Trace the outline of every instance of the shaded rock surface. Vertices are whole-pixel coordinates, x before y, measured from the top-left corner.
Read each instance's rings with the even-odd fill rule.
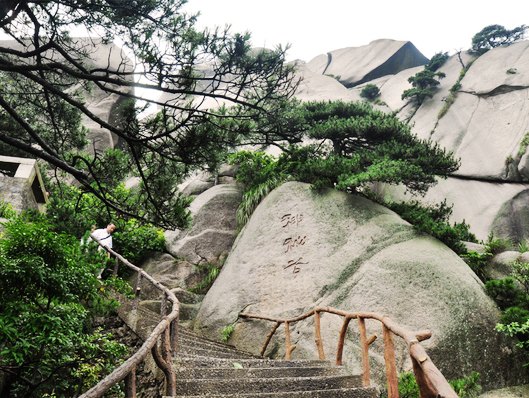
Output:
[[[216,185],[197,196],[189,207],[193,217],[192,226],[187,230],[179,234],[166,234],[166,248],[173,256],[184,259],[194,264],[205,262],[216,262],[228,253],[236,236],[237,225],[236,220],[236,211],[242,197],[242,191],[234,184],[222,184]]]
[[[405,69],[425,64],[429,60],[419,52],[411,42],[391,40],[387,39],[379,39],[371,42],[367,45],[358,47],[350,47],[332,51],[326,54],[319,55],[309,62],[308,65],[314,72],[325,75],[334,76],[346,87],[352,87],[367,81],[375,79],[383,76],[395,74]]]
[[[493,329],[499,318],[499,309],[485,293],[480,280],[457,255],[435,239],[417,234],[410,225],[391,211],[363,198],[333,191],[320,195],[311,191],[307,185],[299,183],[286,183],[271,193],[259,206],[237,239],[222,271],[205,298],[195,323],[195,329],[214,339],[225,325],[235,322],[241,311],[285,318],[296,316],[317,306],[333,306],[344,310],[381,312],[411,330],[430,329],[434,336],[424,343],[434,362],[448,379],[478,371],[482,376],[482,384],[488,388],[519,383],[523,375],[520,359],[510,351],[510,345]],[[262,322],[238,322],[231,341],[239,348],[256,351],[273,325]],[[292,355],[298,358],[317,358],[312,323],[306,322],[292,325],[293,344],[297,347]],[[330,336],[338,336],[341,320],[326,314],[321,320],[326,352],[334,352],[336,340]],[[354,370],[359,366],[356,332],[352,332],[346,344],[345,358]],[[283,352],[283,336],[274,339],[268,354],[281,356]],[[381,381],[381,346],[374,344],[374,366]],[[409,370],[410,364],[404,349],[400,345],[397,362],[399,368]],[[379,334],[379,325],[368,324],[371,333]],[[484,356],[495,359],[493,363],[481,360]]]

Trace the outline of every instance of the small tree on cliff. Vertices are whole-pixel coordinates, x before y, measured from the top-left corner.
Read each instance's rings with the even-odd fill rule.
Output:
[[[293,93],[296,85],[293,80],[292,67],[284,65],[285,50],[281,48],[271,51],[251,51],[249,35],[232,35],[226,30],[202,31],[195,28],[196,16],[186,14],[181,10],[186,0],[139,0],[135,1],[77,0],[24,1],[8,0],[0,3],[0,30],[14,40],[10,43],[0,42],[0,151],[8,154],[19,153],[42,159],[52,166],[73,176],[84,189],[93,193],[109,206],[126,214],[150,220],[169,228],[180,224],[171,217],[171,210],[180,207],[182,203],[173,201],[175,176],[182,176],[195,166],[214,163],[217,158],[213,154],[234,144],[239,136],[238,132],[219,128],[219,120],[228,119],[249,119],[266,112],[274,112],[276,105]],[[93,157],[79,151],[87,141],[80,120],[88,121],[111,132],[129,157],[127,170],[141,178],[141,198],[148,203],[148,211],[138,214],[136,208],[114,196],[103,178],[113,172],[98,150]],[[122,117],[104,120],[89,110],[83,99],[84,94],[93,88],[101,90],[107,95],[118,94],[133,101],[123,104]],[[105,44],[112,43],[116,38],[135,55],[133,61],[115,49],[102,55],[107,67],[94,67],[90,61]],[[158,106],[161,113],[154,119],[140,121],[135,117],[142,110],[133,104],[139,100]],[[68,32],[73,26],[85,28],[93,38],[83,40],[72,38]],[[236,105],[238,109],[228,115],[219,104]],[[144,93],[154,92],[162,93],[162,99],[154,99]],[[206,101],[215,102],[215,108],[206,106]]]
[[[471,51],[478,54],[482,54],[493,48],[504,45],[508,45],[523,38],[528,26],[521,25],[511,30],[506,29],[503,25],[489,25],[484,28],[473,36]]]
[[[447,61],[448,57],[448,53],[436,53],[429,62],[425,65],[424,70],[420,71],[413,76],[412,76],[407,80],[412,84],[412,88],[405,90],[400,98],[404,99],[409,98],[413,100],[417,105],[421,105],[427,98],[432,98],[438,85],[440,84],[439,80],[445,77],[445,73],[436,71]]]

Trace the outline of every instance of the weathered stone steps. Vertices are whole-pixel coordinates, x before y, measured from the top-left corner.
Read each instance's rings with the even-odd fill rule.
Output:
[[[329,376],[347,375],[345,368],[341,367],[283,367],[245,368],[241,369],[234,366],[225,368],[213,368],[197,367],[193,368],[185,367],[177,369],[177,380],[184,379],[198,379],[231,378],[235,379],[244,378],[268,378],[291,377],[306,377]]]
[[[247,394],[224,394],[202,395],[178,395],[173,398],[203,398],[206,396],[209,398],[375,398],[379,395],[377,389],[373,388],[348,388],[346,389],[331,389],[307,391],[282,392]]]
[[[218,394],[224,395],[229,394],[249,394],[279,392],[296,392],[310,390],[334,389],[359,387],[360,381],[359,377],[355,376],[320,376],[318,377],[293,377],[271,378],[241,378],[219,379],[180,379],[177,383],[177,394],[184,394],[192,392],[195,395]]]
[[[179,329],[179,348],[175,362],[177,398],[222,398],[227,397],[256,398],[377,398],[378,391],[374,388],[361,388],[361,376],[348,374],[345,368],[334,366],[330,361],[308,360],[283,361],[257,357],[249,353],[238,351],[235,347],[202,338],[185,329]]]
[[[201,367],[215,367],[219,368],[232,367],[235,362],[243,366],[243,368],[256,368],[279,367],[302,367],[306,366],[313,367],[323,367],[332,366],[330,362],[326,361],[310,360],[294,360],[290,361],[253,358],[252,359],[244,358],[233,359],[223,358],[217,358],[201,356],[177,356],[176,363],[178,366]]]

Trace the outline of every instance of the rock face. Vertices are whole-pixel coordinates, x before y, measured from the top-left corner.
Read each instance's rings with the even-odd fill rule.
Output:
[[[423,69],[426,60],[411,43],[388,40],[377,40],[366,46],[336,50],[317,57],[306,64],[300,64],[299,74],[305,78],[297,94],[300,100],[332,99],[357,100],[364,84],[376,84],[381,93],[379,107],[388,112],[396,112],[401,119],[409,121],[412,130],[419,138],[433,140],[454,153],[462,162],[456,176],[431,189],[424,201],[438,202],[446,198],[453,207],[452,221],[465,221],[470,224],[472,232],[480,239],[486,240],[490,233],[517,241],[529,239],[529,213],[525,209],[524,203],[529,191],[529,66],[529,41],[521,41],[506,47],[495,48],[478,57],[464,52],[451,56],[439,71],[446,74],[433,97],[426,100],[418,109],[401,98],[402,92],[411,87],[408,78]],[[392,195],[394,200],[406,199],[399,190],[389,189],[384,194]],[[460,87],[453,96],[450,91],[459,80]]]
[[[429,60],[418,51],[411,42],[382,39],[373,41],[366,46],[356,47],[350,47],[332,51],[326,54],[319,55],[307,64],[314,72],[335,77],[347,88],[388,75],[392,75],[409,68],[426,64]]]
[[[234,184],[221,184],[211,188],[196,197],[189,208],[193,216],[192,228],[179,234],[166,233],[166,247],[169,253],[177,257],[185,259],[190,262],[196,264],[206,261],[215,262],[222,256],[227,255],[236,236],[237,225],[236,220],[236,212],[242,196],[240,189]]]
[[[384,314],[411,330],[430,329],[434,337],[424,343],[434,362],[447,378],[459,377],[474,371],[481,372],[484,387],[516,384],[521,377],[521,368],[494,327],[499,318],[499,310],[486,294],[480,281],[464,262],[452,251],[435,239],[417,234],[410,225],[391,211],[364,198],[334,191],[319,194],[311,191],[308,185],[294,182],[283,185],[271,193],[259,206],[237,239],[222,271],[205,298],[195,323],[196,331],[216,339],[223,327],[236,321],[241,311],[284,318],[293,317],[318,306],[330,306],[351,311],[372,311]],[[231,342],[243,350],[258,351],[271,327],[270,322],[237,322]],[[316,358],[312,320],[292,325],[294,358]],[[322,316],[322,332],[328,357],[333,357],[341,322],[339,318],[329,314]],[[358,340],[356,328],[347,337],[344,359],[355,369],[359,370]],[[268,355],[283,355],[283,331],[272,342]],[[372,363],[381,381],[381,345],[379,341],[372,350],[376,353]],[[397,362],[400,368],[409,370],[410,364],[404,349],[399,346]],[[380,335],[380,325],[367,323],[371,332]],[[495,361],[483,361],[484,355]]]

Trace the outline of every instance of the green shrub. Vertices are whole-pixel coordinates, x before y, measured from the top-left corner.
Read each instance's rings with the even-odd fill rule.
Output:
[[[506,324],[510,324],[516,322],[520,324],[523,324],[529,320],[529,310],[515,306],[513,306],[506,309],[502,315],[501,319],[501,323]]]
[[[425,69],[427,69],[434,72],[438,70],[439,68],[445,64],[449,57],[448,53],[446,52],[440,52],[435,54],[434,54],[427,64],[425,65]]]
[[[196,294],[205,294],[213,284],[215,280],[220,272],[222,265],[218,265],[207,262],[197,265],[199,273],[202,277],[201,281],[188,290]]]
[[[486,282],[487,280],[486,276],[484,272],[484,268],[488,265],[489,260],[492,258],[492,254],[489,252],[480,253],[475,251],[470,251],[461,254],[462,259],[466,262],[469,266],[480,279],[481,281]]]
[[[221,341],[226,342],[228,342],[235,329],[235,323],[227,325],[221,330],[220,335]]]
[[[513,244],[509,239],[501,238],[495,238],[493,233],[490,233],[486,242],[485,241],[486,250],[493,255],[497,254],[510,249],[513,248]]]
[[[43,221],[31,222],[20,216],[6,223],[0,238],[0,370],[9,374],[4,392],[9,396],[41,397],[52,393],[58,396],[76,396],[85,382],[86,369],[98,380],[109,372],[123,358],[125,347],[92,329],[91,317],[105,313],[115,307],[116,302],[110,299],[106,293],[105,285],[96,280],[96,271],[102,265],[96,261],[102,254],[87,255],[84,248],[75,237],[64,233],[59,234],[51,231],[51,225]]]
[[[242,200],[237,211],[237,222],[240,229],[246,224],[254,210],[267,194],[287,179],[286,175],[278,162],[274,157],[263,152],[240,151],[240,152],[233,154],[229,157],[230,164],[237,164],[238,168],[236,175],[237,181],[242,185],[244,190]]]
[[[518,243],[518,247],[517,248],[520,253],[524,253],[529,251],[529,243],[527,241],[523,241]]]
[[[374,101],[376,98],[380,96],[380,91],[378,87],[376,85],[372,84],[368,84],[364,87],[363,87],[360,93],[360,96],[370,101]]]
[[[525,294],[529,294],[529,263],[522,261],[517,261],[512,262],[512,269],[513,267],[512,275],[516,281],[520,283],[524,290]]]
[[[11,204],[7,202],[1,201],[0,202],[0,218],[4,218],[9,219],[14,218],[17,214],[15,210],[13,209]]]
[[[449,383],[456,393],[459,398],[478,398],[481,391],[481,386],[477,383],[479,383],[480,374],[476,372],[472,372],[470,375],[462,378],[449,381]],[[399,398],[420,398],[419,388],[414,375],[413,372],[404,372],[399,375],[398,384]],[[387,397],[387,392],[383,392],[380,397],[385,398]]]
[[[510,307],[517,306],[521,301],[523,292],[517,287],[515,281],[513,277],[507,277],[507,278],[492,280],[486,282],[485,287],[487,294],[492,298],[493,298],[500,308],[504,310]]]
[[[419,398],[419,389],[413,372],[404,372],[399,375],[398,384],[399,398]]]
[[[425,206],[417,201],[410,202],[390,203],[385,203],[389,208],[396,212],[404,219],[409,222],[418,230],[431,235],[439,239],[457,253],[461,254],[466,252],[466,248],[461,241],[476,241],[475,236],[469,231],[469,225],[464,222],[451,225],[448,218],[451,214],[452,208],[444,201],[436,205]]]
[[[516,346],[529,352],[529,320],[524,321],[523,323],[517,322],[513,322],[508,324],[498,323],[496,326],[496,330],[510,337],[513,337],[518,339]],[[529,362],[524,365],[529,367]]]
[[[458,396],[460,398],[477,398],[480,394],[482,389],[479,383],[480,375],[478,372],[472,372],[471,374],[462,378],[449,381],[450,384]]]
[[[127,220],[117,219],[116,224],[117,229],[113,236],[114,247],[117,252],[121,254],[127,259],[136,265],[141,261],[151,252],[161,252],[165,251],[165,239],[163,230],[148,224],[141,224],[138,220],[132,219]]]

